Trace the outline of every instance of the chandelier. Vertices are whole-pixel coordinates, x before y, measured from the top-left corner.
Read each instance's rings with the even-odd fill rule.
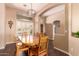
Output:
[[[28,9],[26,13],[28,17],[34,17],[36,13],[36,12],[32,7],[32,2],[30,5],[30,9]]]

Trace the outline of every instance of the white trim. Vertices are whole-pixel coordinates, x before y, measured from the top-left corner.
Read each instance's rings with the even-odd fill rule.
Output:
[[[0,47],[0,49],[5,49],[5,47]]]
[[[65,36],[65,34],[54,34],[57,36]]]
[[[55,49],[66,54],[70,56],[73,56],[71,54],[61,49],[54,47],[54,49]]]
[[[17,43],[15,42],[6,42],[6,44]]]

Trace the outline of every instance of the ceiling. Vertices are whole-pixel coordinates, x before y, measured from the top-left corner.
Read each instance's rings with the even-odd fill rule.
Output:
[[[26,11],[30,9],[31,9],[31,3],[7,3],[6,5],[9,7],[15,8],[21,10]],[[59,5],[59,6],[52,8],[44,13],[42,16],[49,16],[53,14],[61,11],[65,9],[63,8],[66,6],[63,5]],[[38,12],[42,9],[46,7],[47,4],[48,6],[48,3],[32,3],[32,9],[36,11],[37,12]]]
[[[9,7],[13,7],[18,9],[26,11],[31,8],[31,3],[7,3],[6,5]],[[37,12],[43,8],[48,4],[46,3],[32,3],[32,9],[33,9]]]
[[[49,16],[56,13],[63,11],[65,9],[65,5],[59,5],[59,6],[52,8],[43,14],[42,16]]]

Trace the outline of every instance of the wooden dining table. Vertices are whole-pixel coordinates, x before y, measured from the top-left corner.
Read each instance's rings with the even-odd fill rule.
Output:
[[[21,43],[21,45],[18,45],[18,43],[16,43],[16,49],[17,47],[16,52],[16,56],[20,56],[21,52],[26,51],[30,57],[32,54],[33,53],[29,52],[31,47],[34,47],[38,45],[39,43],[39,37],[37,36],[33,36],[33,42],[32,43],[28,42],[30,43],[24,42],[26,43]]]

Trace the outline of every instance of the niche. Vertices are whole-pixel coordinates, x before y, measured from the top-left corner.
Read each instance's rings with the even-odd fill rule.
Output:
[[[59,33],[60,23],[60,22],[61,21],[57,20],[53,22],[53,28],[55,33]]]

